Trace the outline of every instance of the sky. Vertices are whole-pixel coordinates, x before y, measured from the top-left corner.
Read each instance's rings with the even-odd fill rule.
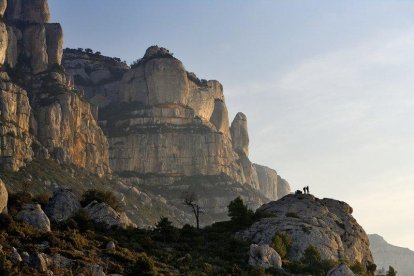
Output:
[[[187,70],[195,73],[201,78],[219,80],[223,85],[231,121],[239,110],[247,115],[250,139],[250,160],[271,167],[291,183],[293,191],[308,185],[313,195],[344,200],[354,208],[354,216],[367,232],[380,234],[390,243],[414,250],[414,1],[356,0],[341,1],[323,0],[257,0],[253,1],[227,0],[147,0],[49,0],[53,22],[60,22],[64,28],[66,48],[88,48],[131,62],[142,57],[147,47],[154,45],[166,47],[183,62]]]

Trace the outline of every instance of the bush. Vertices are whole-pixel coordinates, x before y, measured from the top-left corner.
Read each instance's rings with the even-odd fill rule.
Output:
[[[19,193],[9,194],[8,205],[8,209],[10,213],[10,214],[14,215],[18,213],[21,209],[23,205],[24,204],[33,202],[32,196],[30,193],[24,192],[17,192]]]
[[[397,271],[391,266],[389,266],[389,268],[387,272],[386,276],[395,276],[397,275]]]
[[[276,250],[282,259],[285,258],[291,246],[292,242],[292,240],[290,236],[286,233],[281,232],[279,233],[280,232],[276,233],[272,240],[271,246]]]
[[[157,275],[157,270],[156,272],[154,261],[146,255],[144,254],[140,256],[139,256],[135,262],[132,269],[131,273],[129,275],[133,276],[134,275],[150,276],[154,276]]]
[[[245,227],[250,225],[253,223],[253,219],[254,215],[253,211],[248,208],[244,203],[240,196],[238,197],[229,203],[228,208],[228,215],[231,219],[232,222],[236,225],[240,227]]]
[[[167,217],[162,217],[158,223],[157,222],[155,230],[156,236],[160,237],[164,242],[169,241],[175,241],[178,239],[179,233],[178,234],[178,229],[173,226],[171,221],[169,221]]]
[[[100,203],[105,203],[110,206],[114,209],[118,211],[120,210],[120,205],[118,200],[114,194],[113,192],[94,189],[93,189],[86,191],[82,196],[81,204],[83,207],[87,206],[90,202],[96,201]]]

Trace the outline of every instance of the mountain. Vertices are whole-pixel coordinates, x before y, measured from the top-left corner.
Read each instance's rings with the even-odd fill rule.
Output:
[[[3,20],[0,24],[0,61],[1,69],[0,118],[0,167],[3,179],[11,192],[17,192],[19,183],[30,182],[32,192],[45,192],[51,194],[58,187],[76,188],[75,193],[80,194],[87,189],[111,189],[125,202],[125,207],[134,222],[144,226],[153,224],[162,215],[167,215],[179,224],[189,223],[192,218],[191,210],[182,204],[184,193],[196,193],[208,214],[204,215],[203,225],[227,218],[227,204],[237,196],[242,196],[251,208],[256,208],[268,201],[276,199],[290,192],[290,185],[272,169],[252,163],[249,158],[249,139],[246,116],[239,112],[230,125],[222,84],[214,80],[208,81],[198,79],[195,74],[186,71],[182,62],[174,57],[167,49],[156,46],[149,47],[143,57],[130,67],[116,58],[106,57],[89,49],[63,50],[64,39],[62,26],[58,23],[49,23],[50,15],[47,0],[30,1],[3,1]],[[90,180],[80,185],[71,179],[84,176]],[[150,203],[154,206],[153,213],[143,210]]]
[[[370,242],[370,248],[374,258],[374,260],[377,265],[379,269],[383,268],[387,270],[389,266],[394,267],[398,273],[397,275],[405,276],[409,276],[413,275],[414,267],[414,251],[412,251],[407,248],[400,247],[392,245],[385,241],[384,238],[376,234],[372,234],[368,235]]]

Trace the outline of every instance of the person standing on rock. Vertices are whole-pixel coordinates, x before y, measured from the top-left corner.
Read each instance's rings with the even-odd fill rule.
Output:
[[[305,189],[306,189],[306,193],[309,194],[309,186],[306,186]]]
[[[306,187],[303,187],[303,193],[306,194]]]

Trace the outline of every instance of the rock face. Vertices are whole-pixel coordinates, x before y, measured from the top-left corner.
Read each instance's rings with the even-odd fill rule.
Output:
[[[231,125],[231,134],[233,147],[235,151],[242,155],[248,156],[249,154],[249,138],[247,126],[247,119],[246,115],[240,112],[235,116],[235,117]]]
[[[249,254],[249,262],[248,260],[249,265],[261,267],[266,269],[272,267],[281,268],[282,266],[282,262],[281,258],[277,252],[271,247],[267,244],[263,245],[252,244],[250,247]]]
[[[255,243],[264,244],[269,244],[277,232],[286,232],[292,239],[292,245],[286,257],[290,260],[300,260],[307,247],[311,245],[316,246],[320,253],[322,258],[335,260],[346,259],[352,262],[359,262],[366,266],[374,262],[369,247],[369,241],[365,232],[352,216],[352,208],[346,203],[330,199],[318,199],[310,195],[288,195],[277,201],[271,202],[262,206],[258,210],[270,215],[272,217],[264,218],[255,223],[247,230],[238,233],[237,236],[242,239],[251,240]]]
[[[178,194],[184,193],[176,184],[188,178],[196,177],[200,182],[202,178],[225,176],[230,178],[229,183],[240,185],[244,191],[256,191],[265,198],[274,199],[287,190],[282,188],[278,193],[277,173],[273,178],[266,178],[266,182],[258,183],[265,177],[258,178],[256,167],[248,158],[248,136],[246,115],[238,114],[230,132],[228,112],[225,102],[222,85],[218,82],[198,79],[195,74],[186,72],[183,64],[164,48],[155,46],[148,48],[143,58],[134,63],[130,69],[122,67],[119,59],[97,56],[89,51],[65,50],[63,64],[74,78],[76,87],[85,88],[87,100],[97,102],[101,107],[98,116],[100,124],[108,138],[110,167],[114,171],[122,175],[133,176],[137,183],[147,183],[150,175],[153,188],[157,189],[163,183],[167,183],[175,191],[165,195],[161,192],[162,196],[173,202],[179,201]],[[227,202],[220,202],[221,212],[226,213]],[[235,192],[232,196],[223,191],[227,198],[233,199],[242,192]],[[266,200],[259,199],[252,206],[258,206]],[[248,203],[257,198],[256,193],[252,193]],[[111,72],[121,72],[121,77]],[[215,208],[207,202],[208,208]]]
[[[46,213],[50,219],[58,222],[66,220],[73,216],[78,212],[81,207],[81,205],[77,197],[70,190],[66,189],[60,189],[55,192],[53,196],[49,201],[45,209]]]
[[[405,248],[392,245],[385,241],[384,238],[376,234],[368,235],[370,242],[370,247],[373,257],[378,269],[384,268],[387,271],[390,265],[395,268],[399,275],[404,276],[410,276],[414,270],[414,251]]]
[[[23,21],[29,23],[43,23],[48,22],[50,18],[50,14],[47,0],[33,0],[29,1],[23,0],[8,0],[6,15],[7,18],[12,21]]]
[[[30,225],[37,228],[47,231],[51,230],[50,226],[50,222],[49,219],[45,213],[44,213],[39,204],[24,204],[21,211],[17,214],[16,219],[25,222]]]
[[[101,176],[110,172],[109,165],[108,144],[106,138],[96,121],[96,110],[75,91],[71,80],[60,66],[63,52],[63,32],[59,23],[47,23],[50,17],[47,0],[34,0],[32,1],[8,1],[5,18],[8,25],[0,22],[0,63],[6,62],[10,78],[6,72],[0,73],[0,139],[1,143],[0,154],[0,166],[15,171],[29,162],[35,157],[47,158],[51,155],[55,159],[61,163],[77,165]]]
[[[6,188],[2,180],[0,178],[0,213],[6,212],[7,211],[8,193]]]
[[[99,203],[94,201],[84,208],[84,209],[91,219],[97,223],[102,223],[109,227],[115,226],[123,228],[132,227],[136,227],[128,218],[125,213],[118,214],[113,208],[108,205],[104,203]]]
[[[349,267],[344,264],[342,264],[332,269],[328,272],[327,276],[355,276],[355,275]]]
[[[15,171],[17,170],[27,162],[31,161],[33,155],[32,146],[32,138],[29,132],[29,128],[31,112],[31,108],[29,102],[26,91],[13,83],[5,72],[1,72],[0,75],[0,140],[1,144],[0,151],[0,165],[10,170]]]
[[[258,179],[259,187],[260,190],[266,197],[276,199],[281,198],[291,192],[289,183],[278,175],[276,171],[267,167],[256,164],[254,164]]]

